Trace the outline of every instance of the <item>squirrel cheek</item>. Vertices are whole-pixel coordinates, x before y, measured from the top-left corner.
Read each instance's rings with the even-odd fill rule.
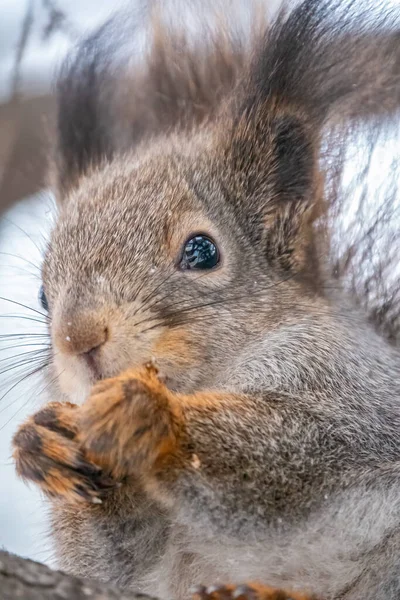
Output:
[[[198,359],[198,353],[191,342],[191,334],[181,327],[171,330],[166,330],[157,341],[152,349],[152,353],[156,362],[161,362],[166,361],[170,364],[173,363],[178,368],[188,369],[196,366]]]

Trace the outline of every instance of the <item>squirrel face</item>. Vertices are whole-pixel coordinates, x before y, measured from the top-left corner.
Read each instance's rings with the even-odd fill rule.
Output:
[[[153,360],[174,389],[187,390],[212,385],[220,381],[227,367],[239,360],[244,348],[264,330],[282,320],[286,311],[292,314],[298,298],[299,284],[283,273],[269,268],[264,249],[246,230],[250,225],[240,218],[240,213],[224,194],[220,178],[211,174],[221,167],[216,154],[208,153],[206,159],[196,152],[194,157],[188,157],[174,151],[139,158],[129,157],[115,161],[82,179],[80,184],[61,207],[57,225],[52,235],[43,270],[44,294],[49,307],[55,367],[61,389],[74,402],[85,395],[93,381],[115,375],[125,369]]]

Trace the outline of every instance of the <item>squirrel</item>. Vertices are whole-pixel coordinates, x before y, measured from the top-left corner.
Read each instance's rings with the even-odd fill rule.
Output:
[[[48,372],[51,400],[20,426],[13,439],[13,455],[19,476],[38,485],[49,500],[58,565],[64,570],[165,599],[185,600],[193,595],[202,600],[256,599],[397,600],[400,596],[400,358],[393,317],[390,334],[382,316],[380,324],[344,282],[351,259],[336,264],[332,257],[332,212],[340,205],[335,176],[343,171],[346,144],[356,130],[378,132],[395,119],[400,105],[400,22],[398,9],[333,0],[304,0],[289,11],[282,9],[270,20],[257,4],[220,2],[144,3],[141,10],[120,11],[76,48],[61,70],[58,86],[57,146],[53,179],[59,213],[43,260],[41,301],[47,317],[52,350]],[[185,9],[192,11],[192,29],[183,23]],[[331,148],[335,161],[324,160]]]

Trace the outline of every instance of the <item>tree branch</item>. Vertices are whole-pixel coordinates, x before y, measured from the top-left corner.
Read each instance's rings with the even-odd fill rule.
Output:
[[[1,600],[14,600],[18,599],[29,600],[154,600],[147,596],[130,592],[124,592],[112,586],[104,585],[100,583],[70,576],[58,571],[54,571],[43,565],[0,550],[0,594]]]

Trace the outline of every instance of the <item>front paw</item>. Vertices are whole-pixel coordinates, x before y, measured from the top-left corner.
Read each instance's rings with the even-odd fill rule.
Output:
[[[192,589],[192,600],[317,600],[315,596],[292,591],[286,591],[282,589],[272,588],[268,586],[251,583],[248,585],[233,586],[235,585],[221,585],[211,586],[207,588],[203,586],[197,586]]]
[[[26,481],[34,482],[49,496],[53,498],[61,498],[70,503],[82,502],[101,503],[104,495],[117,484],[104,474],[102,469],[87,458],[78,442],[78,417],[80,408],[74,404],[53,402],[49,404],[24,423],[18,430],[13,439],[13,454],[18,475]]]
[[[139,370],[129,371],[117,377],[102,381],[95,385],[88,401],[82,406],[79,440],[92,461],[107,469],[114,477],[119,479],[130,475],[139,476],[161,469],[165,461],[175,454],[182,431],[182,418],[179,405],[175,397],[160,380],[154,367],[149,365]]]

